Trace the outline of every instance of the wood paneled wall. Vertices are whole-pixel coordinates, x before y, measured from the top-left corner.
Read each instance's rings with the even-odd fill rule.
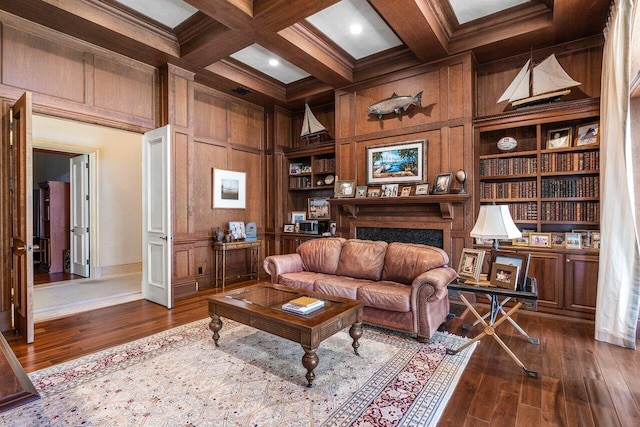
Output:
[[[474,115],[475,62],[471,54],[463,54],[449,59],[402,71],[387,77],[344,89],[336,93],[336,157],[339,179],[355,179],[358,185],[366,185],[366,153],[367,147],[417,140],[427,140],[426,180],[432,183],[437,174],[465,169],[471,177],[474,172],[472,120]],[[452,219],[443,218],[438,205],[394,206],[361,206],[357,219],[350,217],[341,211],[338,227],[343,235],[352,237],[354,227],[378,223],[387,225],[400,224],[404,227],[434,229],[443,229],[445,238],[444,249],[450,254],[458,254],[465,245],[465,239],[469,243],[468,230],[472,227],[473,204],[471,200],[454,206]],[[409,107],[407,112],[399,116],[393,113],[380,118],[368,114],[367,107],[394,94],[414,96],[422,90],[422,107]],[[467,185],[467,190],[473,195],[473,188]]]

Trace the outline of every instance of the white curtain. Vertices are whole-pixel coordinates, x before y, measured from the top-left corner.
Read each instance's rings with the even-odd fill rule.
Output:
[[[635,218],[632,159],[631,155],[632,145],[630,126],[629,92],[630,74],[630,45],[633,16],[633,0],[617,0],[611,11],[605,34],[602,77],[601,122],[601,240],[595,330],[595,339],[635,349],[636,324],[640,305],[640,249]]]

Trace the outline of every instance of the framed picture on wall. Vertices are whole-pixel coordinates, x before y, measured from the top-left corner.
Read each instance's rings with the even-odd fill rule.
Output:
[[[244,172],[238,172],[219,169],[212,169],[213,177],[213,208],[232,208],[245,209],[246,175]]]
[[[413,141],[366,147],[366,164],[367,184],[382,184],[408,182],[423,182],[426,175],[426,152],[427,140]]]

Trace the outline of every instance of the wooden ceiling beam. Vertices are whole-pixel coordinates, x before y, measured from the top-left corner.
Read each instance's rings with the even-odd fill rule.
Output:
[[[202,12],[228,28],[238,30],[250,30],[253,25],[253,9],[250,1],[232,0],[183,0]]]
[[[417,58],[424,62],[428,62],[446,57],[448,48],[448,36],[442,24],[433,7],[438,7],[422,0],[395,0],[391,2],[387,0],[369,0],[371,4],[385,20],[398,36],[411,50]]]
[[[285,85],[269,77],[257,72],[251,71],[242,64],[232,59],[219,61],[206,67],[206,70],[229,80],[233,81],[246,88],[266,95],[282,103],[286,102],[286,89]]]
[[[554,2],[553,17],[554,24],[556,27],[556,42],[561,43],[586,37],[593,34],[593,28],[604,28],[606,24],[610,5],[606,2],[595,0],[563,0]]]
[[[202,30],[197,34],[184,41],[181,46],[181,58],[186,61],[190,62],[199,67],[204,67],[223,59],[255,42],[255,33],[252,31],[246,31],[232,30],[216,22],[213,21],[208,27]]]

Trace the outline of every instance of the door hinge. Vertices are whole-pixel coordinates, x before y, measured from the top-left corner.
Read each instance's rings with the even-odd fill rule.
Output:
[[[85,200],[88,201],[89,201],[89,195],[85,195]]]
[[[89,227],[86,227],[86,231],[88,234],[89,230]]]
[[[86,265],[89,265],[89,259],[86,260]]]
[[[89,169],[89,164],[87,163],[85,163],[85,168],[88,169]]]

